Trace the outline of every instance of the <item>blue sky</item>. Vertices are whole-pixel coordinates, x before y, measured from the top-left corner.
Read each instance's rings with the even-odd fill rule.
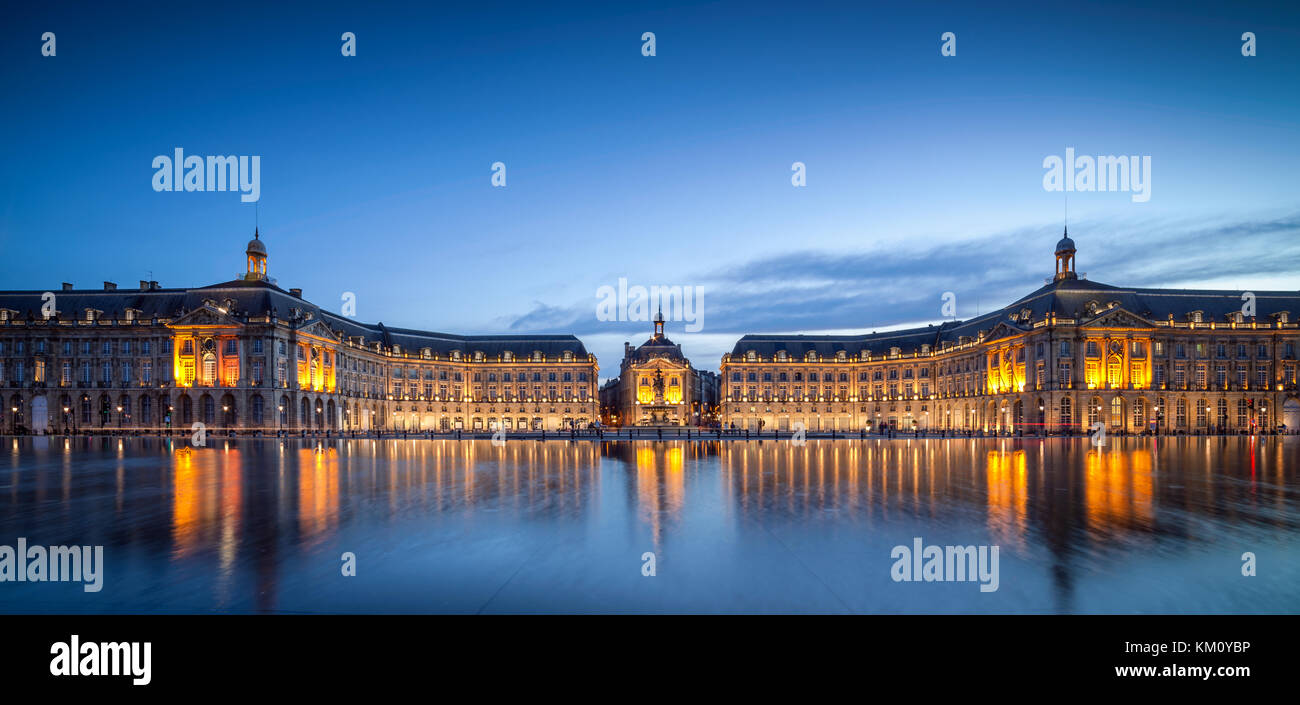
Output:
[[[274,278],[337,311],[344,291],[356,293],[358,319],[450,332],[572,332],[600,357],[603,376],[616,371],[624,340],[644,340],[649,324],[597,321],[595,291],[625,276],[631,284],[704,287],[705,330],[688,335],[672,322],[668,330],[700,367],[712,368],[742,333],[864,331],[937,320],[942,292],[956,292],[960,317],[1007,303],[1050,276],[1065,200],[1041,186],[1047,155],[1150,155],[1152,200],[1135,204],[1126,193],[1071,193],[1068,210],[1083,272],[1111,284],[1300,289],[1300,204],[1294,167],[1300,154],[1300,9],[1293,3],[931,3],[623,3],[313,4],[309,10],[266,4],[181,8],[161,3],[80,7],[64,2],[8,11],[0,51],[4,130],[0,145],[0,289],[37,289],[153,278],[170,287],[226,281],[243,268],[242,248],[253,228],[254,207],[230,192],[154,192],[152,159],[180,147],[192,155],[261,155],[260,223]],[[56,32],[57,56],[41,57],[41,33]],[[791,186],[791,163],[807,164],[807,187]],[[940,34],[957,35],[957,56],[940,56]],[[491,187],[491,164],[506,164],[507,188]],[[1244,31],[1256,32],[1258,56],[1240,55]],[[341,56],[341,33],[357,36],[357,57]],[[656,57],[641,56],[645,31],[656,33]]]

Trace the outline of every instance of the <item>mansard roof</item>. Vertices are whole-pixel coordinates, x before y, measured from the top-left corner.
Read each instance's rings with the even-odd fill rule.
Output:
[[[894,346],[904,353],[917,352],[924,343],[938,349],[946,343],[958,343],[964,337],[974,340],[983,332],[1000,338],[999,326],[1011,332],[1031,330],[1031,322],[1042,320],[1050,313],[1085,324],[1120,309],[1145,322],[1161,324],[1170,319],[1187,322],[1193,313],[1200,312],[1202,321],[1227,322],[1232,315],[1242,310],[1244,290],[1125,288],[1083,279],[1058,279],[1000,309],[965,321],[951,321],[938,325],[851,336],[817,335],[745,335],[737,342],[730,354],[734,358],[743,357],[750,349],[760,356],[770,358],[783,350],[792,358],[802,358],[812,351],[820,358],[832,358],[841,350],[851,357],[860,356],[864,350],[874,357],[887,355]],[[1300,291],[1255,291],[1255,320],[1271,323],[1276,314],[1284,312],[1300,315]]]
[[[242,318],[272,315],[288,320],[294,308],[351,337],[360,337],[366,344],[380,342],[385,346],[400,345],[405,352],[419,352],[424,347],[441,356],[457,350],[467,357],[478,351],[491,358],[507,351],[518,357],[530,356],[536,350],[551,358],[571,351],[576,359],[589,355],[582,342],[573,335],[462,335],[389,327],[381,323],[367,324],[325,310],[267,281],[251,281],[241,279],[197,288],[101,289],[54,290],[56,308],[63,319],[81,319],[86,309],[100,311],[107,318],[121,318],[127,309],[137,310],[139,319],[175,319],[186,313],[203,307],[206,300],[224,306],[229,302],[229,314]],[[16,310],[18,317],[40,320],[44,291],[0,291],[0,309]]]

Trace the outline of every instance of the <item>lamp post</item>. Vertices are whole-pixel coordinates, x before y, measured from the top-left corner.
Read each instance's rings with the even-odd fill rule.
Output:
[[[65,434],[66,436],[68,434],[70,422],[70,408],[67,406],[63,406],[63,418]]]
[[[11,409],[11,425],[13,434],[16,435],[17,433],[16,424],[17,426],[17,415],[18,407],[14,405]]]

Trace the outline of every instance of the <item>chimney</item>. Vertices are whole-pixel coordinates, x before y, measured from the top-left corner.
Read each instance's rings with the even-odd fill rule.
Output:
[[[116,283],[107,281],[103,281],[103,286],[105,291],[112,291],[117,289]]]
[[[145,280],[139,280],[139,289],[142,291],[147,291],[149,288],[149,282]]]
[[[160,289],[159,282],[150,280],[149,285],[149,290],[156,290]]]
[[[302,288],[290,288],[289,292],[291,296],[301,299],[302,297]]]
[[[73,283],[63,282],[62,285],[62,291],[69,291],[73,290]]]

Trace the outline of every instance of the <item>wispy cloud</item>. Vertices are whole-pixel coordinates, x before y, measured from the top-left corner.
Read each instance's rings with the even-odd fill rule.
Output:
[[[1044,225],[986,234],[960,242],[929,245],[923,242],[901,249],[866,249],[855,252],[796,250],[673,277],[705,288],[706,326],[701,336],[673,335],[682,325],[669,323],[670,337],[680,343],[699,368],[713,368],[738,337],[747,333],[819,333],[829,331],[868,331],[939,320],[944,292],[956,294],[958,318],[967,318],[1006,305],[1040,287],[1054,272],[1053,250],[1061,234],[1059,227]],[[1171,219],[1136,221],[1102,220],[1075,224],[1071,234],[1078,248],[1078,266],[1092,278],[1119,286],[1229,287],[1231,281],[1244,288],[1265,280],[1284,283],[1286,288],[1300,288],[1300,212],[1264,219],[1225,218],[1192,222]],[[603,322],[596,319],[594,298],[563,304],[537,302],[528,313],[502,321],[513,332],[570,332],[584,338],[612,375],[622,354],[619,338],[639,342],[650,333],[647,322]]]

